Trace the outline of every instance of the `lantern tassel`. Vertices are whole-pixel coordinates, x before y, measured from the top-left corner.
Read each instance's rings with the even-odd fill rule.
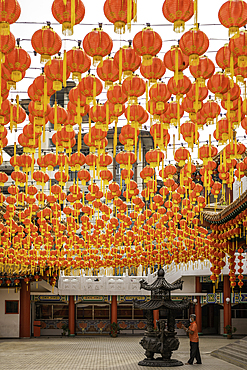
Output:
[[[122,56],[123,50],[124,49],[120,48],[119,55],[119,82],[121,85],[122,77],[122,65],[123,67],[122,62]]]
[[[132,0],[127,0],[127,28],[130,32],[131,31],[131,27],[132,11]]]
[[[117,140],[117,121],[115,121],[115,125],[114,140],[114,158],[116,156],[116,152]]]
[[[67,53],[65,49],[64,51],[63,66],[63,86],[66,87],[67,73],[66,74],[67,70]],[[72,8],[72,4],[73,0],[71,2],[71,6]],[[72,20],[72,15],[71,18]]]

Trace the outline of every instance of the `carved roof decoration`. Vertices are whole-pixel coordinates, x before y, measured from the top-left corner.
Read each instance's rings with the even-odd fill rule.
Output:
[[[219,212],[215,212],[203,211],[202,213],[203,219],[207,222],[215,224],[221,224],[225,223],[234,218],[239,214],[246,209],[247,209],[247,189],[242,195],[229,205]]]

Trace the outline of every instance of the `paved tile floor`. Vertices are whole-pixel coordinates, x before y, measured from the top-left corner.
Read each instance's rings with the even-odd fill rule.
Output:
[[[113,338],[106,336],[96,336],[94,337],[79,337],[69,338],[57,337],[43,338],[0,340],[0,370],[79,370],[134,370],[147,369],[137,365],[140,360],[144,359],[144,351],[139,344],[141,337],[137,336],[120,336],[117,338]],[[210,356],[210,352],[225,345],[229,344],[229,340],[221,337],[202,337],[200,340],[200,348],[203,364],[194,367],[203,370],[239,370],[241,368]],[[187,363],[189,351],[189,340],[185,337],[181,337],[179,350],[174,353],[172,357]],[[151,369],[161,369],[156,366]],[[192,367],[186,365],[186,369]],[[168,369],[175,369],[169,367]]]

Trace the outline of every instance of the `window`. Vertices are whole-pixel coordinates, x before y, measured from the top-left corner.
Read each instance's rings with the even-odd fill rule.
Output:
[[[19,314],[19,301],[17,300],[9,300],[7,301],[6,299],[5,304],[5,314]]]
[[[61,305],[53,305],[53,319],[68,319],[68,305],[64,305],[60,304]]]
[[[144,315],[143,310],[135,308],[134,311],[134,319],[141,319],[145,318]]]
[[[132,319],[132,305],[119,305],[117,308],[117,315],[119,319]]]
[[[40,319],[52,319],[52,305],[47,305],[43,304],[39,306],[39,311],[40,309],[39,313]]]
[[[110,315],[109,317],[110,313],[109,315],[110,310],[109,309],[109,305],[95,305],[94,308],[94,319],[109,319]]]
[[[77,306],[77,319],[92,319],[92,305],[88,305],[86,306]]]

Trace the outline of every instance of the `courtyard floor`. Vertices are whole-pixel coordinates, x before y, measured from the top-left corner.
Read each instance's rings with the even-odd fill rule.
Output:
[[[138,370],[147,368],[138,366],[138,362],[144,359],[144,351],[139,342],[142,337],[136,336],[120,336],[117,338],[113,338],[106,336],[100,336],[88,337],[46,337],[26,339],[0,339],[0,369],[9,370],[78,370],[80,369],[85,370]],[[200,338],[200,348],[203,364],[194,367],[204,370],[238,370],[242,368],[218,359],[209,355],[212,351],[229,344],[229,340],[221,337],[209,336]],[[187,337],[180,337],[180,347],[173,355],[173,357],[185,363],[189,357],[189,341]],[[161,369],[156,366],[151,369]],[[192,367],[186,365],[186,369]],[[168,369],[175,369],[169,367]]]

